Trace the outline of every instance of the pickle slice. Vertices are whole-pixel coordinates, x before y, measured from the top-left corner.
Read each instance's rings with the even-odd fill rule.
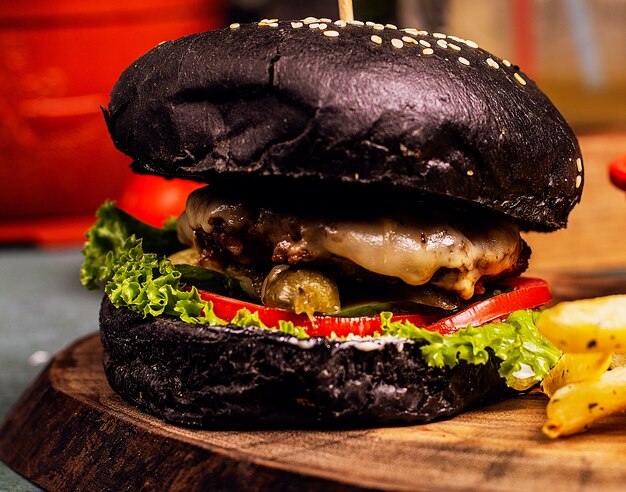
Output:
[[[292,269],[285,265],[282,265],[274,268],[266,278],[262,290],[262,301],[265,306],[285,309],[312,317],[315,313],[332,314],[340,310],[339,290],[335,281],[318,271],[307,269]]]

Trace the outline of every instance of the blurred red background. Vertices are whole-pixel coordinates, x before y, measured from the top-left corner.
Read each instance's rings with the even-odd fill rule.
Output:
[[[115,150],[106,130],[100,108],[107,105],[109,93],[122,70],[142,54],[160,42],[187,34],[219,27],[224,21],[222,0],[113,0],[86,2],[79,0],[30,0],[22,2],[5,2],[0,5],[0,102],[0,242],[41,242],[80,238],[85,225],[93,220],[93,212],[107,198],[118,199],[131,176],[128,166],[131,159]]]

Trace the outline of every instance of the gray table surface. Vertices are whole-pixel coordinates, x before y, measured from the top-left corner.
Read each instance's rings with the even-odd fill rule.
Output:
[[[9,410],[29,384],[46,365],[50,357],[79,337],[97,331],[97,317],[102,293],[86,291],[79,283],[78,274],[82,259],[79,248],[43,251],[35,249],[17,248],[13,249],[0,249],[0,347],[0,422],[4,419]],[[0,461],[0,491],[31,491],[40,489],[17,474]]]

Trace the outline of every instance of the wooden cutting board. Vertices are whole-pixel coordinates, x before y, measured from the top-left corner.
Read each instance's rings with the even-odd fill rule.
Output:
[[[129,406],[110,390],[101,367],[102,350],[97,334],[78,341],[57,355],[15,406],[0,430],[0,458],[22,475],[49,490],[117,491],[122,490],[357,490],[372,489],[415,490],[584,490],[623,490],[626,485],[626,416],[619,415],[602,422],[585,434],[551,442],[541,432],[547,398],[539,394],[515,398],[441,422],[413,427],[340,430],[199,431],[168,425]]]

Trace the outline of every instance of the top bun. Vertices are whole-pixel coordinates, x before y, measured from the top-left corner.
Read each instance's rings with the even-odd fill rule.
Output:
[[[526,229],[553,230],[564,226],[582,191],[582,160],[576,136],[550,101],[519,68],[458,37],[368,23],[325,22],[310,18],[302,22],[263,21],[197,34],[159,45],[131,65],[115,85],[105,117],[115,145],[134,159],[133,170],[167,176],[242,186],[252,183],[267,190],[277,186],[306,184],[307,188],[379,192],[376,196],[395,196],[400,203],[442,201],[457,209],[473,207],[512,217]]]

